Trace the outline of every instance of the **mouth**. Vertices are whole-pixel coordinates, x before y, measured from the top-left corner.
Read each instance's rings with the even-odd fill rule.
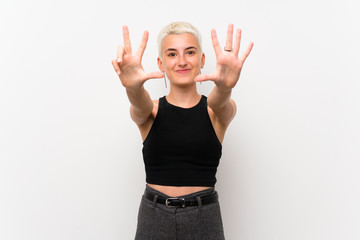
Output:
[[[191,71],[190,70],[190,69],[183,69],[179,70],[176,70],[177,73],[181,74],[185,74]]]

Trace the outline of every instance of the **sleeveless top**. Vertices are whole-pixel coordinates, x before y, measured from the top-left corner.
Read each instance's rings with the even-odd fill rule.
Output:
[[[146,174],[146,182],[152,184],[171,186],[214,186],[216,182],[216,172],[222,152],[222,145],[218,139],[210,119],[207,107],[207,97],[202,95],[198,104],[190,108],[182,108],[171,104],[167,101],[165,96],[159,99],[158,111],[148,135],[144,141],[142,151]]]

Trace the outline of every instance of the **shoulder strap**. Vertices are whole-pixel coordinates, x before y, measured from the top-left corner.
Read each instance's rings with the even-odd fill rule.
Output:
[[[159,97],[158,112],[158,113],[161,112],[163,112],[165,108],[165,96],[164,96],[160,98]]]
[[[165,96],[164,96],[160,98],[159,99],[158,108],[156,116],[154,120],[154,124],[156,120],[157,121],[159,120],[157,119],[162,119],[165,113]]]

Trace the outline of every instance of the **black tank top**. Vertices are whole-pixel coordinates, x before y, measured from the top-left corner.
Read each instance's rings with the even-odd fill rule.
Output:
[[[203,96],[198,104],[190,108],[181,108],[168,103],[165,96],[159,99],[158,111],[148,135],[143,143],[143,156],[146,174],[146,183],[171,186],[214,186],[216,182],[216,172],[222,152],[222,146],[217,137],[209,116],[207,108],[207,97]]]

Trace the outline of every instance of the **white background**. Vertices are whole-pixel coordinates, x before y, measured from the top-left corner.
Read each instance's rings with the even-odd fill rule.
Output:
[[[360,240],[360,176],[360,126],[359,22],[360,18],[354,1],[312,1],[259,0],[233,1],[120,1],[77,1],[19,0],[0,3],[0,194],[0,239],[9,240],[98,240],[133,239],[140,199],[145,187],[145,176],[141,152],[142,144],[139,132],[129,115],[129,104],[124,90],[111,65],[118,45],[122,44],[122,25],[128,24],[134,48],[138,46],[143,30],[151,32],[143,61],[145,71],[157,71],[157,33],[166,23],[179,20],[191,22],[202,32],[206,63],[203,73],[213,72],[215,65],[215,58],[210,37],[211,27],[217,30],[220,42],[224,44],[227,24],[232,23],[243,30],[241,53],[251,40],[256,44],[245,64],[239,81],[232,95],[237,104],[237,115],[228,130],[223,145],[223,156],[218,170],[216,187],[219,192],[226,238],[232,240]],[[156,99],[168,93],[163,81],[154,79],[145,84],[152,98]],[[199,86],[199,92],[208,95],[213,85],[209,82]]]

